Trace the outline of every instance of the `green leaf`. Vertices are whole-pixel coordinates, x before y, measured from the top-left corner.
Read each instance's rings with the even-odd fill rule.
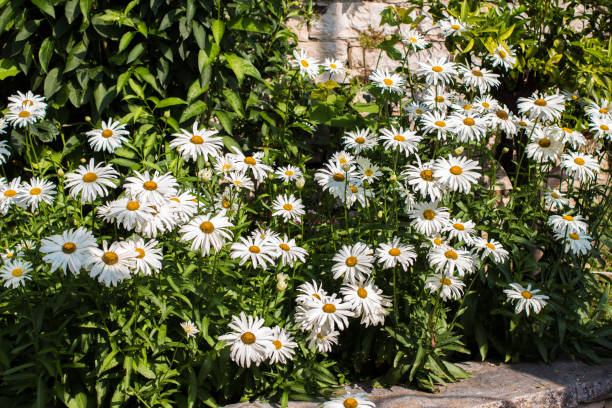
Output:
[[[58,67],[53,67],[46,76],[44,83],[44,93],[46,98],[49,99],[56,93],[58,92],[61,87],[61,75],[60,71]]]
[[[120,166],[130,168],[134,170],[138,170],[141,167],[140,164],[130,160],[122,158],[115,158],[109,161],[112,163]]]
[[[142,53],[144,52],[145,48],[143,44],[142,43],[138,43],[138,44],[134,46],[128,55],[128,57],[125,64],[129,64],[139,58]]]
[[[231,20],[228,24],[228,28],[236,30],[240,30],[261,33],[269,33],[272,31],[272,27],[269,24],[257,21],[255,19],[248,17],[242,17],[235,19]]]
[[[10,59],[0,59],[0,80],[4,80],[6,78],[14,76],[20,73],[19,69],[16,62]]]
[[[218,110],[214,111],[214,113],[219,119],[220,122],[223,127],[228,134],[233,135],[233,129],[232,118],[230,114],[230,113],[224,111]]]
[[[47,37],[42,43],[39,50],[38,56],[42,71],[47,74],[49,63],[53,54],[54,46],[51,37]]]
[[[120,40],[118,49],[118,53],[120,53],[124,51],[129,45],[134,36],[135,36],[136,32],[132,31],[131,31],[124,33]]]
[[[131,76],[131,71],[126,71],[128,72],[125,72],[120,75],[119,76],[117,80],[117,91],[120,92],[122,91],[125,85],[130,78]]]
[[[220,48],[218,44],[210,42],[206,46],[205,48],[200,50],[198,54],[198,67],[200,72],[202,72],[204,68],[208,66],[214,62],[217,58],[220,52]]]
[[[261,76],[259,72],[252,64],[249,60],[240,57],[235,54],[231,53],[225,53],[224,55],[226,59],[229,66],[235,74],[240,85],[244,79],[245,75],[247,75],[255,78],[261,80]]]
[[[419,344],[419,347],[410,371],[409,376],[409,380],[412,381],[414,377],[414,375],[421,365],[422,362],[425,355],[425,351],[422,344]]]
[[[87,48],[83,41],[81,41],[71,49],[66,61],[66,64],[64,69],[64,73],[71,71],[80,66],[87,52]]]
[[[512,33],[514,30],[516,25],[514,23],[509,29],[502,33],[498,36],[498,41],[504,41],[508,38],[509,38]]]
[[[368,103],[358,102],[353,104],[350,106],[358,112],[377,113],[378,113],[379,109],[379,106],[375,103]]]
[[[214,39],[217,44],[220,44],[222,38],[225,30],[225,23],[221,20],[214,20],[212,23],[212,30]]]
[[[182,114],[178,123],[182,123],[189,119],[193,117],[201,114],[206,111],[208,107],[206,103],[202,101],[195,101],[188,106]]]
[[[91,9],[93,2],[93,0],[80,0],[79,7],[80,5],[81,14],[82,12],[85,21],[89,21],[89,13]]]
[[[196,79],[189,88],[187,94],[187,101],[190,102],[201,95],[204,91],[201,87],[198,79]]]
[[[226,136],[222,136],[222,140],[226,149],[227,149],[232,152],[236,150],[236,149],[241,152],[242,152],[242,150],[240,146],[236,140],[229,136],[225,135]]]
[[[183,104],[187,104],[187,102],[179,98],[175,97],[172,97],[161,100],[156,106],[156,108],[160,108],[159,109],[167,107],[172,106]]]
[[[32,3],[38,7],[39,9],[53,18],[55,18],[55,13],[54,8],[50,1],[48,0],[32,0]]]
[[[226,100],[230,105],[236,114],[237,113],[240,117],[244,117],[244,112],[241,99],[239,95],[235,92],[229,89],[223,89],[223,95],[225,96]]]
[[[116,96],[116,88],[117,87],[113,86],[109,89],[107,89],[102,82],[100,82],[94,91],[94,100],[98,115],[101,115],[104,110]]]

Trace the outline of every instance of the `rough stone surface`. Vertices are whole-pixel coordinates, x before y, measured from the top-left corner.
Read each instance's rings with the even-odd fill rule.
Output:
[[[471,373],[473,377],[440,388],[440,393],[431,394],[400,386],[394,386],[390,388],[372,388],[367,385],[355,385],[344,388],[347,392],[354,393],[365,392],[378,408],[507,408],[607,408],[612,407],[612,359],[606,359],[602,365],[592,366],[576,361],[558,361],[550,365],[528,363],[512,365],[473,362],[463,363],[462,367]],[[267,403],[256,402],[232,404],[227,408],[271,408],[276,406]],[[289,402],[289,408],[314,408],[321,404],[317,402]]]

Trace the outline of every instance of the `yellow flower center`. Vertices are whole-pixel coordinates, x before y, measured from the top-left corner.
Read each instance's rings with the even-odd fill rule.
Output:
[[[499,55],[502,59],[507,57],[507,53],[504,50],[500,50],[499,53]]]
[[[204,141],[202,137],[198,135],[195,135],[190,138],[190,142],[193,144],[203,144]]]
[[[97,174],[96,174],[92,172],[87,172],[89,173],[84,174],[82,178],[83,181],[89,183],[96,181],[98,177]]]
[[[315,293],[314,292],[311,296],[319,300],[321,300],[321,298],[319,294]]]
[[[347,159],[345,157],[341,157],[340,159],[339,157],[339,162],[340,164],[344,164],[347,163]]]
[[[574,159],[574,163],[581,166],[585,164],[585,160],[581,158],[580,159],[579,157]]]
[[[547,138],[543,138],[538,141],[539,146],[543,148],[547,148],[551,145],[551,141]]]
[[[455,166],[450,167],[449,171],[450,171],[451,174],[456,175],[461,175],[463,171],[461,167],[455,165]]]
[[[102,131],[101,135],[105,138],[109,138],[113,136],[113,131],[110,129],[106,129]]]
[[[339,173],[335,173],[332,177],[334,181],[339,182],[341,182],[345,180],[345,178],[343,174]]]
[[[326,337],[326,335],[322,335],[321,333],[317,333],[316,337],[320,339],[325,339]]]
[[[287,244],[283,243],[282,243],[278,246],[284,251],[289,251],[290,249],[290,248]]]
[[[453,227],[457,230],[462,231],[466,230],[465,229],[464,225],[459,223],[455,223],[454,225],[453,223]]]
[[[158,187],[157,183],[151,180],[146,182],[142,185],[145,190],[152,191],[156,190]]]
[[[439,238],[435,238],[433,241],[435,245],[442,245],[443,241]]]
[[[13,277],[18,277],[22,276],[23,272],[23,269],[21,268],[14,268],[11,273]]]
[[[574,221],[574,217],[573,217],[569,215],[564,215],[562,218],[567,221],[571,222]]]
[[[447,259],[451,259],[455,260],[458,258],[458,254],[454,251],[453,250],[449,250],[444,253],[444,254]]]
[[[282,345],[282,344],[279,340],[275,340],[272,342],[275,347],[277,350],[281,349]]]
[[[145,257],[145,251],[143,249],[139,248],[135,248],[135,251],[138,253],[137,258],[141,259]]]
[[[432,68],[432,72],[433,71],[438,73],[443,71],[443,68],[440,66],[433,66]]]
[[[446,286],[451,286],[452,283],[450,279],[446,277],[440,279],[440,283]]]
[[[293,208],[292,204],[288,203],[287,203],[283,205],[283,209],[287,211],[289,211],[293,210]]]
[[[483,77],[483,73],[479,70],[472,70],[472,75],[479,77]]]
[[[551,192],[551,197],[556,198],[554,199],[558,199],[560,198],[559,194],[553,192],[552,194]]]
[[[389,255],[396,257],[400,255],[401,254],[401,250],[397,248],[393,248],[388,251]]]
[[[363,288],[359,288],[357,291],[358,296],[361,298],[366,298],[367,296],[367,291]]]
[[[247,345],[252,344],[256,341],[256,338],[254,334],[250,332],[245,332],[240,337],[242,342]]]
[[[603,124],[601,124],[600,127],[601,130],[608,131],[609,129],[609,127],[607,125]]]
[[[360,144],[361,144],[365,143],[365,139],[362,137],[358,137],[354,139],[355,143]]]
[[[330,66],[329,67],[332,69],[336,69],[337,67],[337,65],[332,63],[328,65]]]
[[[356,186],[350,185],[352,186],[349,186],[350,191],[354,194],[358,193],[359,190],[358,189]]]
[[[357,263],[357,259],[355,256],[351,256],[346,259],[345,264],[349,267],[354,267]]]
[[[532,293],[529,291],[526,290],[521,292],[521,296],[526,299],[530,299],[532,297]]]
[[[483,107],[487,109],[490,108],[490,104],[487,102],[483,102],[481,103]]]
[[[427,169],[420,172],[420,177],[424,180],[428,182],[432,182],[434,180],[432,171],[428,169]]]
[[[423,218],[425,218],[427,220],[433,220],[435,217],[435,213],[434,211],[430,209],[427,209],[423,211]]]
[[[504,120],[508,120],[509,116],[508,113],[503,110],[499,110],[496,112],[496,116],[501,119]]]
[[[412,37],[411,38],[410,36],[409,41],[413,43],[413,44],[418,42],[418,40],[416,38]]]
[[[608,113],[608,109],[606,108],[601,108],[600,107],[599,112],[603,114],[607,114]]]
[[[326,313],[333,313],[337,310],[336,309],[335,305],[329,303],[324,305],[323,304],[322,310]]]
[[[9,189],[5,191],[4,194],[5,197],[12,197],[16,195],[18,193],[15,190]]]
[[[403,142],[407,139],[402,135],[398,135],[400,134],[396,135],[395,135],[393,139],[400,142]]]
[[[572,240],[578,240],[579,238],[579,234],[575,233],[570,233],[569,236]]]
[[[416,109],[415,112],[415,113],[420,115],[424,113],[424,111],[420,109]]]
[[[301,60],[300,62],[303,67],[307,68],[309,67],[309,63],[305,60]]]
[[[539,98],[534,101],[534,104],[537,106],[543,107],[547,105],[547,104],[546,100]]]
[[[288,170],[283,173],[287,176],[293,176],[294,174],[294,172],[290,170]]]
[[[566,133],[572,133],[573,131],[572,129],[565,127],[563,127],[562,130]]]
[[[388,86],[394,85],[393,84],[394,82],[390,79],[389,78],[385,78],[384,80],[383,78],[383,83]]]
[[[242,181],[237,179],[235,181],[234,179],[234,184],[240,186],[242,183]]]
[[[254,245],[250,246],[249,247],[249,251],[252,253],[260,253],[260,248],[258,246]]]
[[[435,101],[439,103],[445,102],[443,101],[445,100],[443,96],[439,95],[435,97]]]
[[[371,177],[374,173],[372,169],[366,169],[364,172],[364,173],[367,177]]]
[[[358,402],[353,398],[347,398],[343,403],[344,408],[357,408],[358,406]]]
[[[487,243],[484,245],[488,248],[493,251],[494,250],[497,248],[492,244],[487,242]]]
[[[523,127],[527,126],[527,123],[524,121],[520,121],[518,122],[519,126],[523,126]]]
[[[19,112],[18,116],[21,118],[25,118],[30,116],[32,114],[29,111],[23,110]]]
[[[119,259],[118,255],[114,252],[110,251],[104,253],[101,259],[107,265],[114,265],[118,263]]]
[[[229,208],[230,206],[230,202],[228,200],[224,199],[223,199],[221,203],[222,207],[225,208]]]
[[[25,106],[34,106],[34,102],[28,99],[27,99],[22,102],[22,107]]]
[[[200,224],[200,228],[202,232],[207,234],[211,234],[215,229],[214,224],[209,221],[205,221]]]
[[[463,121],[464,124],[468,126],[472,126],[476,123],[475,122],[472,118],[465,118]]]
[[[244,163],[245,163],[249,165],[254,166],[257,164],[256,160],[252,157],[251,156],[247,156],[246,158],[245,156]]]
[[[446,127],[446,123],[443,121],[437,120],[439,121],[435,121],[434,124],[439,127]]]
[[[225,171],[226,172],[231,170],[231,165],[227,164],[224,164],[222,167],[222,171]]]
[[[457,30],[461,29],[461,26],[456,24],[454,24],[450,26],[452,29]]]
[[[43,191],[39,188],[37,187],[30,189],[30,194],[33,195],[40,195],[42,192]]]
[[[180,199],[179,199],[175,197],[171,198],[168,200],[173,201],[179,203],[181,202]]]
[[[77,249],[77,246],[72,242],[66,242],[62,247],[62,252],[64,252],[66,254],[70,254],[74,253]]]
[[[130,211],[134,211],[138,210],[140,206],[138,202],[134,201],[130,201],[132,202],[128,202],[126,206],[126,209]]]

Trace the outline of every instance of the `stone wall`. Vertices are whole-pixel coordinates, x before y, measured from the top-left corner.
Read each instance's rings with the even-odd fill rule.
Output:
[[[381,19],[380,14],[386,7],[395,6],[407,6],[406,2],[394,0],[378,1],[346,0],[344,1],[317,1],[314,8],[317,13],[317,17],[308,23],[302,20],[294,19],[289,22],[289,26],[298,34],[299,47],[305,50],[309,56],[313,57],[322,62],[326,58],[336,58],[341,61],[352,75],[362,75],[369,74],[376,66],[378,61],[379,67],[393,69],[398,63],[390,59],[383,53],[379,60],[380,49],[365,49],[359,35],[375,30],[377,35],[383,36],[397,33],[398,27],[380,26]],[[444,46],[443,37],[439,29],[433,27],[431,19],[426,18],[419,25],[419,29],[426,37],[427,41],[432,43],[432,47],[412,54],[409,60],[411,69],[415,68],[417,61],[427,59],[433,56],[449,56]]]

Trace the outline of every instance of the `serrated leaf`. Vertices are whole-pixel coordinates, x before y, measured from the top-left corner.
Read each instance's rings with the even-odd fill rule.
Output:
[[[225,96],[226,100],[232,108],[240,117],[244,117],[244,112],[241,99],[239,95],[235,92],[229,89],[223,89],[223,95]]]
[[[225,30],[225,23],[221,20],[214,20],[212,23],[212,31],[214,39],[217,44],[220,44],[222,38]]]

